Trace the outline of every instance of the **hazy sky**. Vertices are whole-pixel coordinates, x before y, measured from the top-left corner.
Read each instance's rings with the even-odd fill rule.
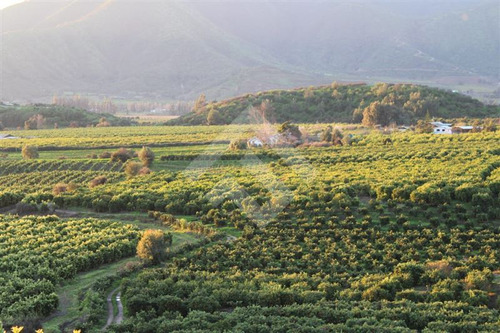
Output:
[[[25,1],[23,0],[0,0],[0,10],[4,8],[12,5],[18,3]]]

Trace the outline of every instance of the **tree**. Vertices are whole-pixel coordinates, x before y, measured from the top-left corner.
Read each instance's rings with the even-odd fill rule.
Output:
[[[22,155],[23,159],[35,159],[39,157],[39,155],[38,148],[34,146],[26,145],[22,147]]]
[[[207,117],[207,124],[210,125],[218,125],[222,123],[222,118],[218,110],[214,109],[211,109],[208,114]]]
[[[325,142],[331,142],[332,140],[332,128],[331,126],[327,126],[327,128],[323,130],[321,137],[321,140]]]
[[[138,244],[137,249],[137,256],[141,259],[148,263],[157,264],[163,259],[165,253],[165,249],[168,244],[168,236],[167,239],[163,231],[159,230],[152,230],[150,229],[145,231]]]
[[[205,112],[206,108],[206,98],[205,94],[201,94],[198,98],[195,103],[195,107],[194,105],[193,110],[196,114],[201,114]]]
[[[151,148],[147,147],[144,146],[139,152],[138,155],[139,159],[140,159],[144,166],[149,167],[152,165],[155,158],[155,155]]]
[[[314,95],[314,91],[312,86],[308,88],[307,88],[304,93],[304,98],[307,99],[312,98]]]
[[[301,140],[302,134],[299,129],[297,125],[292,124],[288,121],[279,126],[278,131],[278,133],[288,136],[291,136],[297,140]]]
[[[419,120],[415,128],[417,133],[431,133],[433,132],[433,128],[431,123],[424,120]]]
[[[488,268],[482,271],[474,270],[468,273],[465,279],[465,282],[468,289],[477,289],[485,291],[489,290],[489,288],[493,280],[494,276],[492,272]]]
[[[99,123],[95,126],[98,127],[110,127],[111,125],[107,120],[105,117],[101,117],[103,118],[100,118]]]
[[[365,108],[363,112],[363,116],[362,123],[363,125],[372,127],[378,124],[385,126],[389,125],[393,120],[394,115],[395,116],[396,112],[395,107],[390,104],[385,104],[378,101],[375,101]]]
[[[30,130],[39,129],[43,128],[43,127],[45,123],[45,119],[42,114],[38,114],[31,117],[26,121],[25,120],[24,126],[25,130]]]
[[[332,136],[332,142],[336,145],[342,145],[343,143],[342,144],[343,135],[341,131],[337,128],[333,131]]]
[[[490,132],[495,132],[497,129],[497,127],[498,120],[496,121],[497,123],[495,123],[495,120],[493,119],[485,119],[483,125],[483,131]]]

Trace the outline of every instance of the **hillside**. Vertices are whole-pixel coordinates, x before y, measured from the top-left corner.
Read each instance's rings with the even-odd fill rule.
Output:
[[[466,96],[434,88],[407,84],[378,84],[371,86],[362,84],[342,85],[334,83],[330,86],[313,87],[291,90],[276,90],[247,95],[219,102],[214,102],[200,106],[191,113],[168,122],[169,125],[197,125],[206,124],[210,113],[215,114],[215,124],[246,123],[265,120],[271,122],[281,122],[290,121],[300,123],[352,122],[357,123],[362,121],[364,111],[377,104],[383,106],[386,113],[380,123],[386,125],[392,122],[403,124],[412,123],[427,116],[447,118],[500,116],[500,106],[487,106],[476,100]]]
[[[499,15],[498,2],[492,1],[429,2],[426,6],[415,0],[397,4],[386,1],[333,2],[319,1],[306,2],[280,1],[241,2],[237,1],[198,1],[132,2],[124,0],[53,2],[33,0],[1,10],[2,55],[0,99],[12,101],[48,101],[54,94],[75,93],[97,97],[110,96],[117,99],[150,100],[190,100],[205,92],[210,99],[220,99],[249,92],[323,84],[336,80],[355,82],[423,82],[427,84],[455,86],[472,82],[494,89],[500,80],[500,68],[497,60],[500,55]]]
[[[109,126],[126,126],[131,124],[130,120],[117,117],[110,114],[101,114],[89,112],[79,109],[59,106],[36,104],[38,105],[20,106],[0,106],[0,131],[2,127],[15,129],[19,127],[24,128],[25,122],[31,120],[34,122],[33,127],[37,128],[35,117],[40,114],[43,118],[42,122],[38,120],[40,128],[53,128],[56,123],[58,127],[67,127],[72,126],[79,127],[94,126],[100,123],[103,117]]]

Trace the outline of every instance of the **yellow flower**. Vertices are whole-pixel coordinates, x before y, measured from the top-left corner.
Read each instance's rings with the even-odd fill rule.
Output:
[[[73,330],[73,333],[81,333],[81,330]]]
[[[11,330],[12,330],[12,333],[20,333],[23,329],[24,327],[13,326]]]
[[[43,329],[39,329],[34,332],[36,333],[44,333]]]

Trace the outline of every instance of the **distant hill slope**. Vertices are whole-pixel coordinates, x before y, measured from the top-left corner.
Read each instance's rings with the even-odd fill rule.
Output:
[[[131,121],[127,119],[117,117],[110,114],[102,114],[94,113],[74,108],[49,105],[12,106],[4,106],[0,105],[0,131],[2,126],[6,128],[24,128],[25,122],[37,115],[43,115],[43,121],[40,128],[53,128],[56,123],[60,127],[68,127],[71,125],[80,127],[93,126],[97,125],[103,117],[110,126],[126,126],[131,125]]]
[[[340,85],[335,83],[330,86],[313,87],[291,90],[277,90],[245,95],[223,101],[200,105],[192,112],[186,115],[168,122],[169,125],[200,125],[212,122],[217,124],[248,123],[265,119],[271,122],[280,122],[290,121],[300,123],[306,123],[351,122],[358,123],[362,121],[364,111],[374,105],[378,104],[384,106],[388,113],[386,123],[394,122],[402,124],[412,123],[427,116],[447,118],[474,117],[500,117],[500,106],[488,106],[467,96],[439,89],[408,84],[378,84],[371,86],[362,84],[352,85]]]
[[[280,86],[291,87],[298,82],[310,84],[316,82],[315,75],[296,73],[278,65],[278,61],[258,48],[224,32],[187,5],[176,1],[134,3],[126,0],[102,1],[74,1],[70,3],[25,3],[3,11],[3,54],[2,78],[4,82],[0,99],[32,98],[49,97],[56,93],[60,95],[64,92],[82,92],[130,98],[157,99],[191,99],[204,90],[214,96],[229,96],[246,92],[249,85],[252,91]],[[261,72],[268,70],[273,73],[263,81]],[[38,18],[27,14],[38,11],[45,13]],[[251,81],[240,88],[240,81]]]
[[[87,0],[59,1],[33,0],[4,9],[0,16],[2,29],[0,46],[2,54],[0,73],[1,79],[0,100],[29,101],[48,100],[55,94],[70,92],[127,99],[147,99],[151,100],[192,99],[204,92],[210,98],[220,99],[249,92],[323,84],[336,80],[372,82],[381,81],[404,82],[457,82],[464,77],[494,85],[500,81],[500,32],[498,28],[500,13],[498,1],[478,0],[462,0],[458,2],[411,0],[398,3],[383,0],[337,1],[169,1]]]

